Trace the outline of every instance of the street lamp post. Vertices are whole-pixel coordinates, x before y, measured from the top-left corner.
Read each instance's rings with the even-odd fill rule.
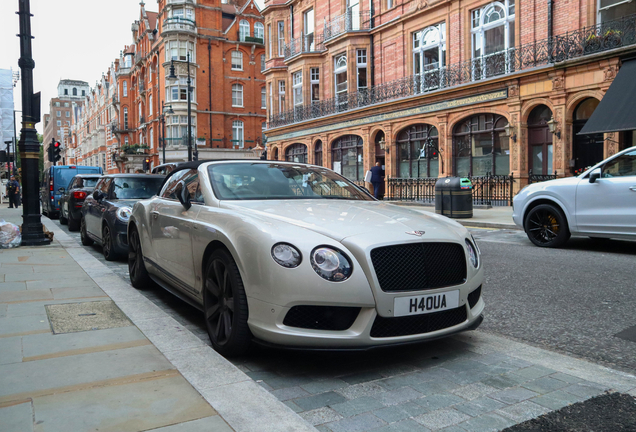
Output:
[[[188,157],[188,161],[193,161],[193,153],[191,135],[191,95],[192,87],[191,89],[190,66],[190,55],[188,51],[187,56],[187,122],[187,141]],[[174,64],[174,60],[171,59],[170,74],[166,79],[177,80],[178,78],[175,74]],[[195,156],[198,160],[198,150]]]
[[[19,0],[19,18],[20,58],[18,63],[21,70],[22,116],[22,126],[19,144],[19,150],[22,163],[23,173],[22,183],[24,194],[22,234],[22,245],[31,246],[45,245],[50,244],[50,239],[45,237],[41,221],[40,206],[38,193],[39,185],[39,163],[40,145],[38,141],[35,126],[40,120],[40,93],[33,94],[33,70],[35,63],[32,58],[30,14],[30,0]]]
[[[161,163],[165,164],[166,162],[166,145],[165,122],[165,114],[173,114],[174,112],[171,107],[171,105],[164,105],[164,101],[162,99],[162,106],[160,120],[161,118],[162,128],[162,152],[163,162]],[[169,108],[166,112],[165,108]]]

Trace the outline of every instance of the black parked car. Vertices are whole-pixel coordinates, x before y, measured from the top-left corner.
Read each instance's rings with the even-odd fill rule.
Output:
[[[164,179],[165,175],[133,174],[113,174],[103,176],[98,182],[92,194],[87,197],[82,208],[82,214],[80,230],[82,245],[89,246],[96,242],[101,243],[105,259],[111,261],[128,252],[127,233],[127,226],[133,206],[138,200],[152,197],[158,193]]]
[[[60,209],[60,215],[59,219],[61,224],[68,224],[69,231],[76,231],[80,228],[81,214],[81,209],[86,197],[92,193],[99,178],[101,178],[101,174],[79,174],[74,176],[69,184],[67,189],[60,187],[58,191],[62,194],[59,201]]]

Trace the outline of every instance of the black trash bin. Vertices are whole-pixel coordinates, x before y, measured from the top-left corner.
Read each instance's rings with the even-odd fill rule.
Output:
[[[469,218],[473,217],[472,186],[470,179],[457,177],[449,177],[445,178],[440,178],[435,185],[435,212],[451,218]]]

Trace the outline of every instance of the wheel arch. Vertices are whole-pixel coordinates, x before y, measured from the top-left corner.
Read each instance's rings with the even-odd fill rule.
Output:
[[[568,227],[571,233],[574,224],[570,217],[569,213],[565,210],[566,206],[557,199],[553,197],[548,197],[544,196],[542,197],[538,197],[533,200],[527,204],[524,210],[523,215],[522,222],[525,232],[525,224],[526,218],[529,212],[534,208],[540,205],[545,204],[552,205],[558,208],[562,212],[566,219]]]
[[[205,276],[206,266],[208,261],[210,257],[215,251],[220,249],[224,250],[230,254],[234,260],[237,265],[239,264],[235,257],[235,256],[225,244],[219,240],[212,240],[206,247],[202,256],[201,265],[201,274]]]

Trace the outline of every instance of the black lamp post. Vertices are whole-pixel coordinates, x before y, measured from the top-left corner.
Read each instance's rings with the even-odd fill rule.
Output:
[[[190,56],[188,51],[187,56],[187,141],[188,157],[188,161],[193,161],[193,153],[191,137],[191,92],[190,63]],[[171,59],[170,74],[166,79],[176,80],[178,79],[175,73],[174,64],[174,60]]]
[[[22,111],[22,126],[19,144],[19,150],[23,172],[22,185],[24,194],[22,234],[22,245],[31,246],[46,245],[50,244],[50,240],[44,234],[41,219],[38,191],[39,187],[39,163],[40,145],[38,141],[35,126],[40,120],[40,93],[33,94],[33,70],[35,63],[32,58],[30,16],[30,0],[19,0],[19,18],[20,58],[18,63],[21,70]]]
[[[164,105],[164,101],[162,100],[161,120],[162,126],[162,132],[163,138],[161,139],[162,141],[163,164],[167,163],[166,162],[166,147],[165,124],[165,114],[174,114],[174,112],[171,107],[171,105]]]

